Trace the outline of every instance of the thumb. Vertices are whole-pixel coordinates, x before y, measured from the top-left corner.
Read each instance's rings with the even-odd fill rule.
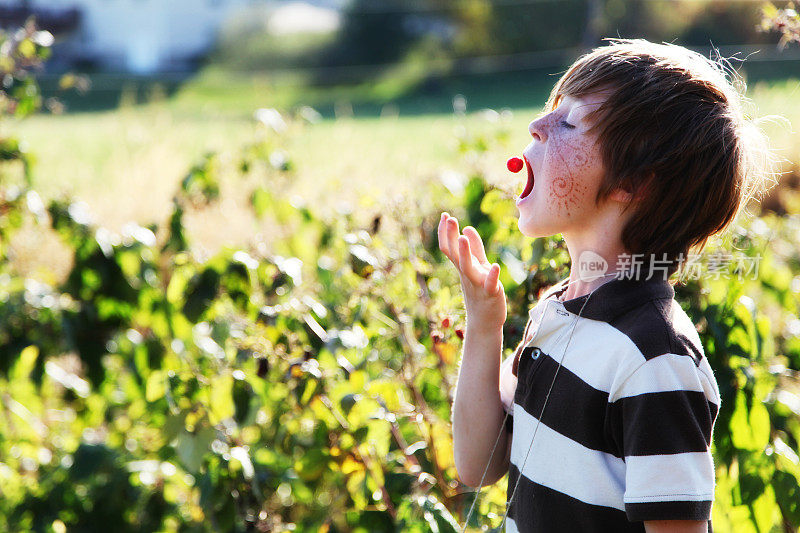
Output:
[[[500,290],[499,277],[500,268],[497,263],[493,263],[490,268],[488,272],[484,281],[484,290],[491,295],[494,296]]]

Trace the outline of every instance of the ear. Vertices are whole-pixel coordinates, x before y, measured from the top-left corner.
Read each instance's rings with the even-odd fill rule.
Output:
[[[622,188],[617,188],[612,191],[609,196],[610,200],[625,204],[629,204],[633,199],[633,193],[630,192]]]
[[[644,184],[639,185],[638,190],[635,194],[632,187],[628,182],[615,189],[610,193],[609,198],[614,201],[622,203],[626,205],[640,200],[644,197],[647,186],[655,177],[654,173],[650,172],[647,179]]]

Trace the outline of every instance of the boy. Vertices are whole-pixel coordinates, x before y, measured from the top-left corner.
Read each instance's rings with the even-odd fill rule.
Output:
[[[529,181],[517,202],[520,231],[531,238],[561,233],[572,258],[570,276],[543,294],[531,312],[523,338],[515,353],[501,364],[502,327],[506,317],[506,302],[497,264],[488,264],[478,232],[468,226],[460,235],[457,220],[444,212],[439,225],[440,248],[458,269],[465,301],[467,324],[453,412],[454,455],[461,481],[475,487],[496,482],[508,471],[506,531],[528,532],[681,532],[710,531],[715,471],[710,449],[712,431],[720,403],[718,387],[693,324],[677,302],[669,276],[678,270],[690,249],[703,247],[707,239],[727,227],[748,200],[760,192],[769,168],[763,135],[743,117],[741,96],[728,80],[722,67],[680,46],[618,39],[579,58],[554,86],[543,115],[528,125],[532,140],[523,153]]]

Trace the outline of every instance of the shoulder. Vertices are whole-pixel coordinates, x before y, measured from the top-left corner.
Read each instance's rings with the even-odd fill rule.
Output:
[[[617,376],[611,400],[624,396],[662,390],[694,390],[703,393],[711,401],[719,405],[719,391],[713,372],[704,353],[701,341],[693,322],[674,298],[651,300],[614,318],[609,324],[628,339],[633,348],[625,372]]]
[[[645,360],[667,353],[685,355],[699,365],[705,355],[695,326],[678,302],[674,299],[654,299],[627,311],[611,320],[609,324],[630,339]]]

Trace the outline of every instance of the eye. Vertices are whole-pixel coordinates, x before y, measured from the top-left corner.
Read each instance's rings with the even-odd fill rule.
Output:
[[[563,126],[568,129],[574,129],[575,127],[574,125],[570,124],[565,120],[561,121],[562,126]]]

